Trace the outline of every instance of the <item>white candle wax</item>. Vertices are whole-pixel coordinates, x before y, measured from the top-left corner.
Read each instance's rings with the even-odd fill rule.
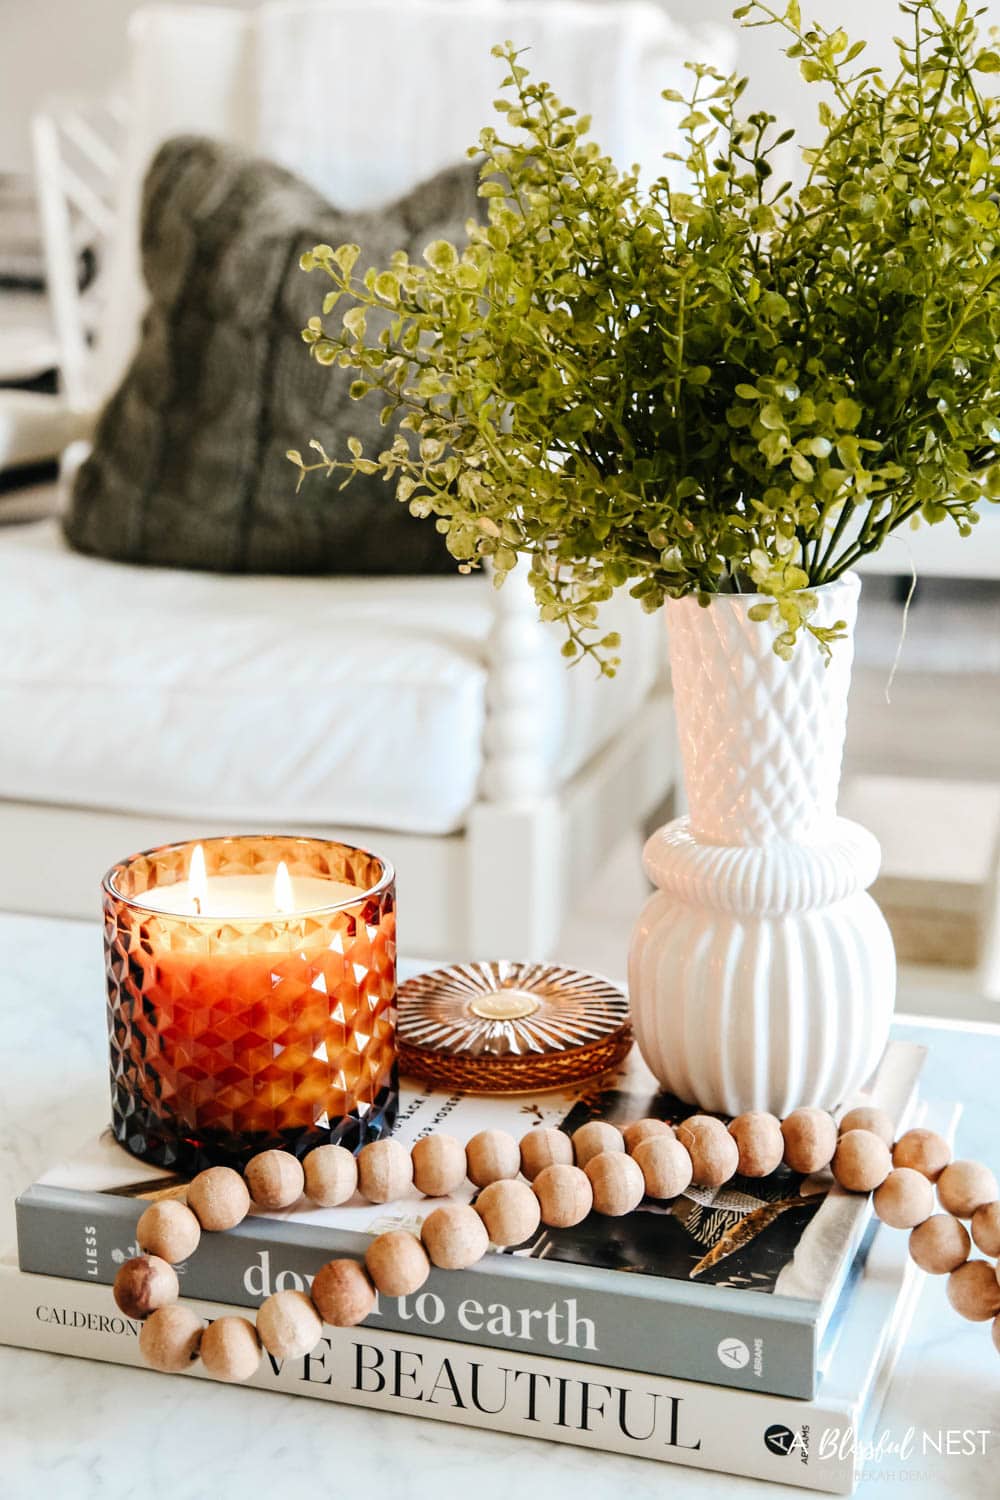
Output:
[[[275,901],[274,874],[209,876],[204,886],[196,890],[188,880],[153,888],[133,898],[137,905],[154,910],[178,915],[228,919],[281,917],[356,901],[364,894],[362,889],[350,884],[320,877],[295,875],[291,877],[292,903],[290,911],[281,911]]]

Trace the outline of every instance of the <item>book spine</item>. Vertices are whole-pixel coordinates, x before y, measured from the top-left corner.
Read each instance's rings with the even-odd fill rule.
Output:
[[[266,1355],[250,1385],[377,1410],[390,1411],[745,1476],[836,1494],[851,1494],[854,1482],[853,1438],[857,1430],[857,1411],[838,1402],[804,1402],[556,1360],[368,1327],[328,1330],[315,1351],[303,1359],[281,1362]],[[138,1345],[139,1324],[119,1314],[100,1285],[29,1274],[10,1266],[0,1269],[0,1343],[141,1367]],[[190,1304],[208,1320],[240,1309],[196,1300]],[[191,1372],[198,1378],[210,1378],[199,1364]]]
[[[466,1271],[433,1272],[419,1295],[397,1299],[381,1298],[366,1325],[541,1355],[808,1399],[815,1394],[818,1356],[814,1305],[807,1302],[615,1272],[596,1274],[586,1267],[498,1253]],[[322,1264],[339,1255],[362,1256],[370,1237],[277,1219],[251,1218],[225,1235],[204,1235],[196,1255],[179,1270],[185,1295],[252,1308],[276,1290],[307,1289]],[[18,1260],[22,1271],[111,1284],[122,1261],[138,1253],[134,1230],[145,1203],[112,1195],[34,1186],[17,1201]]]

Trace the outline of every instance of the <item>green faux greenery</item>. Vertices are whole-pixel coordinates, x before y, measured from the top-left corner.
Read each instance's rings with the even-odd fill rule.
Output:
[[[756,0],[734,12],[747,25],[780,27],[805,79],[820,86],[820,144],[803,152],[809,173],[800,189],[775,182],[771,158],[789,137],[768,113],[738,114],[745,81],[693,64],[688,95],[671,94],[684,144],[664,176],[643,190],[588,138],[588,123],[528,74],[512,44],[495,50],[509,68],[497,106],[506,128],[481,132],[481,194],[488,199],[489,225],[470,225],[468,244],[431,243],[420,265],[397,253],[389,266],[356,275],[357,246],[318,246],[302,260],[334,283],[303,335],[319,362],[358,370],[351,394],[381,393],[383,422],[400,426],[383,453],[365,455],[355,439],[342,459],[312,441],[316,462],[289,455],[302,473],[382,473],[415,514],[434,517],[456,559],[467,568],[490,558],[498,584],[524,555],[543,618],[565,623],[567,656],[592,654],[610,674],[618,637],[597,630],[599,605],[622,586],[653,611],[668,597],[748,590],[767,596],[750,614],[776,622],[775,651],[787,657],[804,626],[826,652],[841,627],[812,624],[817,586],[837,578],[907,521],[952,522],[967,535],[983,498],[1000,499],[1000,106],[987,87],[1000,59],[964,2],[949,16],[932,0],[903,2],[898,74],[891,82],[858,61],[864,44],[802,20],[797,2],[780,12]]]

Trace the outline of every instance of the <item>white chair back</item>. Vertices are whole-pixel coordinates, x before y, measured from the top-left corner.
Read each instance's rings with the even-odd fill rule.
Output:
[[[126,117],[125,100],[115,98],[99,102],[52,98],[31,120],[37,195],[42,225],[49,299],[59,352],[61,393],[72,412],[86,412],[94,400],[94,349],[102,328],[107,325],[107,294],[110,283],[106,270],[116,229],[122,143]],[[81,276],[81,251],[94,259],[89,276]]]
[[[144,302],[138,251],[138,214],[143,173],[159,145],[175,133],[196,132],[231,140],[283,163],[344,207],[366,207],[391,198],[461,156],[496,115],[491,107],[505,68],[490,49],[509,38],[528,51],[528,65],[580,111],[592,115],[594,134],[618,162],[654,175],[671,140],[671,115],[659,97],[662,88],[682,86],[684,60],[698,56],[724,67],[731,63],[731,43],[717,28],[692,38],[650,0],[397,0],[277,0],[253,12],[188,5],[149,5],[134,14],[130,30],[129,133],[121,169],[112,266],[114,297],[101,332],[94,385],[98,401],[115,387],[132,351]]]

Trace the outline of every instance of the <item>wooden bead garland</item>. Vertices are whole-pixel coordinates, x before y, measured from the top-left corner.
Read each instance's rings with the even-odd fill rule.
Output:
[[[179,1296],[179,1280],[172,1264],[158,1256],[145,1254],[126,1261],[117,1274],[113,1289],[114,1300],[125,1316],[134,1319],[145,1319],[154,1311],[176,1302]]]
[[[958,1313],[971,1321],[990,1322],[992,1340],[1000,1352],[1000,1273],[991,1260],[969,1259],[972,1244],[989,1258],[1000,1253],[1000,1194],[994,1174],[980,1162],[951,1162],[948,1144],[934,1132],[913,1128],[895,1142],[885,1112],[866,1106],[847,1112],[838,1130],[825,1110],[797,1109],[784,1119],[750,1111],[726,1125],[714,1116],[695,1114],[673,1129],[666,1122],[644,1119],[621,1130],[603,1121],[589,1120],[571,1136],[546,1126],[533,1129],[518,1143],[504,1131],[482,1131],[465,1146],[446,1134],[424,1137],[409,1153],[393,1139],[370,1143],[354,1157],[340,1146],[317,1146],[301,1163],[283,1151],[262,1152],[248,1164],[245,1180],[229,1168],[208,1168],[191,1182],[185,1204],[168,1198],[147,1207],[136,1228],[142,1254],[123,1264],[114,1284],[115,1301],[126,1315],[143,1321],[139,1347],[146,1363],[163,1372],[183,1371],[200,1355],[209,1374],[226,1381],[251,1379],[265,1349],[276,1358],[298,1358],[316,1347],[325,1323],[353,1327],[374,1311],[377,1295],[410,1296],[424,1284],[432,1264],[443,1269],[471,1268],[493,1244],[502,1247],[526,1243],[540,1226],[567,1229],[593,1211],[617,1217],[633,1210],[645,1196],[670,1201],[692,1184],[719,1188],[734,1175],[766,1176],[782,1162],[803,1177],[830,1167],[835,1181],[848,1192],[873,1193],[874,1212],[887,1226],[909,1230],[910,1257],[928,1273],[947,1276],[947,1296]],[[346,1257],[330,1261],[315,1275],[310,1292],[277,1291],[260,1305],[256,1321],[228,1315],[208,1325],[178,1302],[179,1284],[173,1265],[195,1253],[202,1231],[218,1232],[242,1222],[252,1202],[271,1211],[292,1205],[304,1192],[322,1206],[337,1206],[358,1191],[372,1203],[390,1202],[414,1186],[426,1197],[447,1196],[468,1179],[481,1189],[473,1205],[445,1201],[425,1218],[419,1235],[394,1229],[374,1237],[362,1263]],[[943,1212],[933,1213],[935,1194]]]
[[[491,1243],[499,1248],[523,1244],[536,1232],[540,1222],[540,1208],[538,1199],[529,1184],[518,1180],[503,1179],[495,1181],[482,1190],[475,1202],[475,1208],[482,1220]]]
[[[418,1141],[412,1149],[413,1181],[419,1192],[428,1197],[447,1196],[461,1186],[466,1176],[466,1149],[455,1137],[442,1133],[428,1136]]]
[[[498,1180],[517,1178],[520,1168],[520,1147],[512,1136],[502,1130],[485,1130],[472,1137],[466,1148],[466,1170],[468,1178],[475,1186],[483,1188]]]
[[[586,1172],[574,1165],[555,1163],[543,1169],[535,1179],[532,1186],[539,1203],[541,1220],[547,1227],[568,1228],[582,1222],[589,1214],[593,1206],[593,1190]]]
[[[257,1333],[264,1347],[277,1358],[290,1359],[299,1357],[311,1351],[317,1344],[322,1332],[322,1323],[318,1312],[311,1298],[299,1290],[283,1290],[270,1295],[257,1310]]]
[[[392,1230],[376,1236],[365,1252],[365,1266],[376,1290],[383,1295],[397,1297],[412,1295],[424,1284],[430,1272],[430,1263],[422,1242],[407,1230]]]
[[[652,1198],[663,1200],[673,1199],[683,1193],[691,1183],[693,1170],[692,1160],[688,1151],[674,1135],[648,1137],[640,1142],[634,1153],[633,1160],[642,1172],[646,1194]]]
[[[597,1120],[590,1120],[573,1132],[572,1141],[576,1165],[584,1169],[590,1159],[604,1152],[625,1152],[626,1148],[622,1133],[613,1125]]]
[[[436,1209],[424,1220],[421,1230],[422,1241],[432,1264],[445,1269],[464,1269],[477,1263],[489,1248],[489,1236],[481,1218],[472,1207],[458,1204],[446,1204]]]
[[[692,1181],[699,1186],[720,1187],[736,1174],[739,1158],[739,1151],[735,1141],[722,1121],[712,1116],[697,1113],[678,1126],[676,1133],[677,1138],[690,1154],[693,1171]]]
[[[250,1208],[250,1195],[244,1179],[230,1167],[218,1166],[209,1168],[198,1174],[189,1186],[187,1194],[188,1207],[194,1212],[203,1230],[220,1232],[234,1227],[244,1219]]]
[[[629,1125],[624,1128],[622,1135],[626,1151],[630,1154],[634,1154],[635,1150],[643,1141],[658,1136],[665,1136],[674,1137],[674,1130],[668,1123],[656,1119],[646,1118]]]
[[[1000,1253],[1000,1202],[995,1201],[975,1209],[970,1222],[971,1237],[978,1250],[988,1257],[996,1258]]]
[[[574,1150],[572,1140],[562,1131],[554,1128],[538,1127],[527,1132],[520,1142],[520,1163],[522,1175],[532,1183],[544,1169],[552,1165],[572,1165],[574,1161]]]
[[[832,1163],[833,1175],[838,1183],[850,1192],[871,1192],[878,1188],[889,1174],[892,1164],[889,1148],[881,1137],[866,1129],[852,1128],[839,1137]]]
[[[936,1183],[951,1159],[951,1151],[948,1142],[936,1132],[920,1128],[915,1128],[906,1132],[892,1147],[892,1160],[895,1167],[912,1169],[922,1173],[931,1183]]]
[[[633,1158],[612,1149],[590,1157],[584,1170],[592,1186],[594,1211],[610,1217],[620,1217],[634,1210],[641,1201],[645,1192],[643,1173]]]
[[[254,1156],[247,1164],[245,1171],[245,1181],[252,1200],[256,1205],[264,1209],[275,1211],[290,1207],[302,1196],[305,1184],[303,1167],[297,1158],[286,1152],[278,1150],[268,1150]]]
[[[364,1267],[358,1262],[349,1258],[339,1258],[326,1263],[315,1276],[310,1291],[312,1301],[322,1321],[333,1326],[356,1326],[373,1312],[376,1299],[374,1286]]]
[[[1000,1290],[995,1269],[990,1263],[984,1260],[970,1260],[950,1273],[947,1285],[948,1298],[955,1310],[963,1317],[971,1321],[987,1321],[1000,1314]]]
[[[196,1313],[178,1302],[153,1311],[143,1324],[139,1337],[139,1348],[145,1363],[154,1369],[166,1373],[179,1373],[192,1364],[198,1357],[204,1329],[203,1321]]]
[[[1000,1193],[995,1175],[986,1165],[971,1161],[959,1160],[944,1168],[938,1178],[937,1185],[938,1196],[942,1206],[957,1217],[970,1220],[979,1208],[997,1200]]]
[[[308,1154],[303,1163],[306,1195],[320,1207],[335,1207],[347,1202],[356,1192],[358,1180],[357,1161],[353,1154],[339,1145],[327,1144],[315,1148]]]
[[[912,1230],[909,1241],[909,1255],[919,1267],[930,1274],[939,1275],[952,1272],[968,1259],[971,1247],[969,1232],[959,1220],[948,1214],[934,1214]]]
[[[785,1145],[784,1159],[789,1167],[804,1176],[818,1172],[829,1166],[837,1147],[838,1133],[833,1118],[827,1111],[815,1108],[800,1108],[792,1111],[781,1123],[781,1130]]]
[[[173,1265],[185,1260],[197,1250],[201,1235],[201,1226],[195,1213],[185,1204],[176,1199],[163,1199],[151,1204],[141,1215],[136,1227],[136,1241],[141,1249],[151,1255],[157,1256]]]
[[[243,1381],[249,1379],[257,1372],[262,1355],[262,1347],[255,1325],[246,1318],[228,1315],[214,1320],[205,1328],[201,1336],[199,1352],[206,1371],[217,1379],[232,1381]]]
[[[357,1157],[358,1175],[358,1186],[362,1195],[372,1203],[382,1203],[392,1201],[400,1197],[407,1191],[413,1180],[413,1168],[410,1153],[398,1142],[388,1138],[370,1143],[362,1148]]]
[[[911,1168],[899,1167],[893,1169],[875,1191],[874,1198],[875,1211],[880,1220],[891,1227],[899,1229],[914,1229],[931,1216],[934,1206],[934,1189],[930,1181],[921,1173]]]
[[[770,1175],[782,1162],[785,1149],[785,1140],[780,1122],[776,1116],[766,1112],[751,1111],[737,1117],[729,1124],[729,1131],[738,1148],[738,1170],[741,1175],[753,1178],[758,1178]]]
[[[842,1135],[854,1129],[866,1130],[879,1137],[891,1151],[895,1136],[893,1121],[885,1110],[872,1106],[861,1106],[849,1110],[842,1118],[838,1127],[838,1134]]]

